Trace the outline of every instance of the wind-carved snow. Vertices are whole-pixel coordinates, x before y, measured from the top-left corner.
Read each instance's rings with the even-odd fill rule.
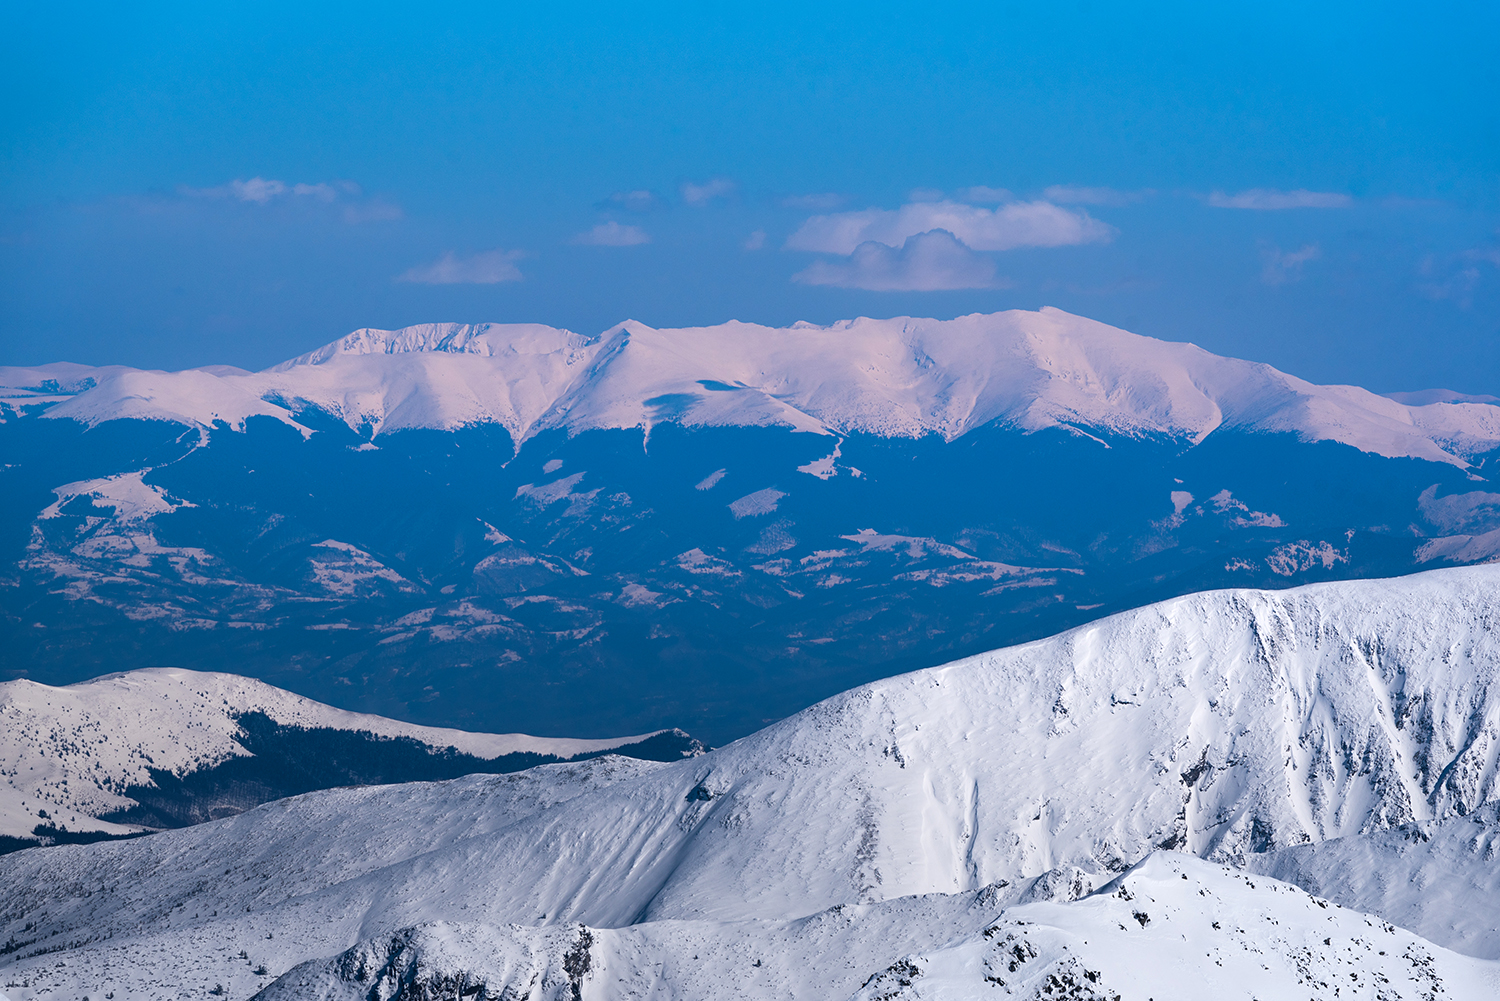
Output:
[[[848,921],[917,895],[965,895],[1035,880],[1088,892],[1163,848],[1234,866],[1338,839],[1380,836],[1403,825],[1468,823],[1500,799],[1500,566],[1439,570],[1406,578],[1195,594],[1111,617],[1058,636],[855,688],[701,758],[665,764],[546,766],[516,776],[325,792],[273,803],[236,818],[123,843],[24,852],[0,859],[0,934],[30,941],[0,969],[51,989],[152,951],[187,970],[215,949],[264,956],[272,975],[358,947],[375,956],[408,929],[438,921],[479,924],[550,942],[556,928],[618,929],[649,924],[698,944],[681,923],[772,922],[828,912]],[[1413,976],[1463,983],[1456,966],[1433,948],[1359,918],[1313,935],[1324,910],[1295,890],[1254,885],[1184,859],[1126,877],[1143,921],[1117,899],[1084,900],[1081,916],[1051,921],[1095,949],[1045,937],[1027,940],[1042,955],[1117,979],[1129,968],[1124,952],[1201,948],[1202,964],[1232,970],[1246,947],[1262,950],[1268,985],[1293,968],[1317,997],[1360,956],[1395,985],[1388,959]],[[912,950],[891,935],[890,949],[838,982],[846,995]],[[978,969],[939,958],[936,945],[915,947],[929,984]],[[996,942],[954,922],[955,949],[990,950]],[[1435,923],[1428,929],[1439,945],[1492,942],[1469,927],[1449,940]],[[1495,897],[1473,892],[1464,905],[1500,923]],[[1353,951],[1360,937],[1400,943],[1383,958]],[[1392,887],[1396,902],[1366,892],[1376,910],[1407,908],[1411,897]],[[614,996],[599,979],[579,982],[586,996]],[[693,550],[678,560],[707,568],[714,558]],[[663,946],[650,963],[692,956]],[[1180,896],[1149,884],[1161,879],[1186,885]],[[70,943],[63,971],[47,949]],[[1211,930],[1219,908],[1239,923]],[[338,963],[302,973],[342,977]],[[733,982],[748,983],[755,966],[739,965]]]
[[[978,997],[1102,1001],[1152,997],[1237,999],[1276,998],[1366,998],[1383,1000],[1493,997],[1500,988],[1500,964],[1484,962],[1446,950],[1385,922],[1327,903],[1297,888],[1262,876],[1253,878],[1188,858],[1161,852],[1084,899],[1073,902],[1038,902],[1006,909],[991,926],[941,950],[903,958],[869,980],[851,1001],[911,1001]]]
[[[293,970],[259,996],[267,1001],[316,997],[331,1001],[452,996],[466,989],[486,998],[520,996],[604,998],[840,998],[873,999],[993,997],[1103,999],[1182,996],[1183,981],[1190,977],[1194,996],[1252,999],[1278,997],[1417,999],[1480,997],[1496,985],[1500,967],[1443,949],[1378,920],[1334,906],[1274,879],[1246,877],[1190,858],[1158,854],[1099,892],[1071,903],[1066,896],[1023,903],[1017,887],[990,887],[974,893],[903,898],[878,905],[834,909],[791,922],[658,922],[613,929],[564,924],[540,928],[435,921],[363,943],[331,960],[313,961]],[[909,948],[921,940],[931,943],[924,952]]]
[[[1262,364],[1215,356],[1193,345],[1148,338],[1051,308],[934,320],[902,317],[774,328],[735,321],[711,327],[657,330],[630,320],[592,337],[536,324],[430,324],[389,331],[367,329],[260,373],[196,370],[174,373],[55,366],[0,370],[0,397],[22,399],[43,383],[95,379],[96,386],[50,403],[45,415],[94,423],[124,417],[168,420],[207,428],[220,421],[239,429],[250,416],[265,415],[300,427],[295,415],[311,407],[334,415],[361,433],[499,423],[518,443],[547,428],[645,428],[670,420],[689,426],[777,426],[815,433],[917,437],[933,433],[950,440],[993,422],[1028,432],[1057,427],[1102,441],[1098,434],[1177,438],[1196,445],[1220,428],[1291,433],[1307,441],[1332,440],[1387,457],[1412,457],[1459,465],[1500,443],[1500,406],[1472,402],[1407,405],[1356,387],[1315,385]]]
[[[1500,899],[1500,803],[1492,801],[1463,816],[1440,821],[1415,822],[1380,832],[1279,849],[1246,858],[1247,869],[1291,882],[1354,909],[1376,913],[1401,926],[1472,956],[1500,957],[1500,909],[1491,903]]]

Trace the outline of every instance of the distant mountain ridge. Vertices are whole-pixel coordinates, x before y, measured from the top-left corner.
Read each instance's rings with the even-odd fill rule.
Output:
[[[542,431],[646,428],[667,420],[689,426],[776,426],[827,434],[957,438],[994,421],[1029,433],[1052,426],[1133,436],[1160,435],[1198,443],[1219,428],[1292,433],[1307,441],[1334,440],[1386,457],[1414,457],[1461,465],[1500,442],[1500,408],[1485,402],[1400,403],[1355,387],[1314,385],[1265,365],[1216,356],[1193,345],[1154,340],[1051,308],[935,320],[904,317],[773,328],[735,321],[711,327],[658,330],[630,320],[592,337],[538,324],[426,324],[395,330],[364,329],[257,374],[206,368],[173,373],[70,366],[0,369],[4,408],[44,408],[49,416],[95,424],[119,418],[162,419],[206,428],[220,421],[239,428],[249,416],[269,416],[301,428],[299,413],[319,409],[369,437],[409,428],[451,429],[490,422],[504,426],[518,445]]]
[[[607,739],[538,738],[523,734],[489,734],[419,726],[377,716],[338,710],[249,678],[176,669],[148,669],[108,676],[59,689],[22,680],[0,684],[0,834],[5,851],[43,843],[125,835],[228,816],[272,799],[335,785],[447,778],[475,772],[510,772],[551,761],[583,760],[606,753],[665,760],[701,752],[702,745],[678,730]]]
[[[171,373],[65,364],[0,375],[0,534],[0,676],[64,685],[111,671],[170,664],[201,671],[232,670],[322,700],[393,718],[486,732],[635,733],[676,726],[719,745],[827,696],[875,678],[1046,635],[1125,608],[1196,590],[1385,576],[1500,558],[1500,491],[1488,484],[1500,450],[1500,407],[1473,401],[1408,405],[1352,387],[1316,386],[1271,368],[1137,335],[1052,309],[933,320],[899,318],[773,328],[742,323],[669,331],[627,321],[593,338],[541,325],[431,324],[396,331],[362,330],[261,373],[218,367]]]

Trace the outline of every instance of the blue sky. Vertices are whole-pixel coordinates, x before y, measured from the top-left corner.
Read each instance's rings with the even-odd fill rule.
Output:
[[[539,321],[594,333],[628,316],[656,326],[907,314],[935,316],[1051,304],[1148,334],[1268,362],[1314,381],[1359,383],[1380,391],[1435,387],[1500,394],[1500,15],[1493,4],[1323,4],[791,5],[655,4],[644,10],[598,5],[295,5],[256,4],[36,7],[12,15],[0,59],[0,365],[68,360],[171,368],[222,362],[258,369],[360,327],[432,321]]]

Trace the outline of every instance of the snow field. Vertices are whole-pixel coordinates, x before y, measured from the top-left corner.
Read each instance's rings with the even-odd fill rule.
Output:
[[[606,759],[440,783],[326,791],[268,804],[238,817],[129,842],[30,851],[0,858],[0,938],[24,943],[0,960],[0,977],[19,1001],[100,975],[111,949],[154,954],[158,992],[208,942],[321,986],[280,996],[339,997],[392,979],[373,996],[411,998],[428,973],[461,986],[513,984],[524,997],[712,997],[768,979],[747,996],[965,997],[1014,988],[1013,997],[1047,997],[1054,979],[1080,997],[1173,997],[1206,982],[1230,997],[1486,997],[1494,968],[1444,951],[1449,945],[1493,961],[1495,900],[1481,876],[1494,842],[1443,832],[1482,825],[1495,801],[1500,723],[1499,568],[1486,566],[1283,590],[1199,593],[1111,617],[1058,636],[856,688],[702,757],[662,765]],[[1417,914],[1430,941],[1321,904],[1285,883],[1223,871],[1218,864],[1317,873],[1386,920]],[[773,963],[756,936],[848,915],[876,915],[867,938],[810,939]],[[1403,864],[1426,881],[1376,883],[1379,866],[1358,863],[1359,844],[1392,856],[1394,839],[1415,829],[1427,834]],[[1448,904],[1431,887],[1461,847],[1470,859]],[[1122,884],[1075,904],[1006,904],[1080,896],[1125,874]],[[1013,972],[996,948],[1005,934],[1028,956]],[[796,971],[821,964],[823,985]],[[927,918],[880,918],[926,907]]]

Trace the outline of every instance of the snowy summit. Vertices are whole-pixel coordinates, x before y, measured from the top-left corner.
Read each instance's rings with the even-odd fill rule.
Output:
[[[649,428],[664,420],[704,426],[782,426],[811,432],[909,437],[936,434],[950,440],[994,421],[1026,432],[1058,426],[1089,433],[1171,437],[1197,443],[1219,428],[1293,433],[1308,441],[1333,440],[1385,457],[1413,457],[1458,464],[1500,442],[1500,408],[1486,403],[1449,402],[1408,405],[1355,387],[1314,385],[1266,365],[1213,355],[1193,345],[1155,340],[1052,308],[935,320],[902,317],[774,328],[734,321],[709,328],[657,329],[629,320],[593,337],[536,324],[425,324],[393,331],[365,329],[257,374],[221,367],[174,372],[62,365],[0,370],[4,408],[47,408],[48,415],[93,424],[119,418],[159,419],[206,427],[264,415],[296,425],[299,412],[319,409],[372,436],[405,428],[452,428],[484,423],[501,424],[518,444],[544,429]]]

